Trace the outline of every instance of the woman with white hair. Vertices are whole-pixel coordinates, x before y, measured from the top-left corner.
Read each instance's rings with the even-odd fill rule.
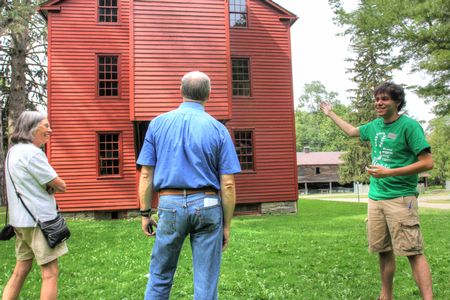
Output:
[[[47,142],[52,131],[47,118],[44,114],[36,111],[25,111],[19,117],[11,137],[12,146],[8,153],[5,164],[7,196],[9,209],[10,223],[14,228],[16,239],[15,249],[16,255],[16,263],[15,268],[3,292],[2,300],[17,299],[24,282],[32,267],[33,258],[41,268],[42,284],[40,295],[40,299],[57,299],[58,269],[58,258],[68,252],[66,242],[59,243],[54,249],[49,247],[43,234],[16,194],[16,189],[24,203],[33,215],[39,220],[44,222],[54,219],[57,215],[56,202],[54,196],[54,192],[66,192],[66,183],[61,179],[50,165],[45,154],[40,148]]]

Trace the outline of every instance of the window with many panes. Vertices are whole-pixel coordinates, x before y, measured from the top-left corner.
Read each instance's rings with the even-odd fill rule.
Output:
[[[250,62],[248,58],[232,58],[232,92],[233,96],[250,96],[251,85],[250,84],[250,67],[249,69]]]
[[[98,22],[105,23],[117,23],[118,21],[118,0],[98,0]]]
[[[119,94],[119,89],[118,56],[112,56],[98,55],[98,97],[117,97]]]
[[[247,7],[246,0],[230,0],[229,3],[230,25],[230,27],[247,27],[247,18],[248,20]]]
[[[253,139],[253,130],[240,130],[238,131],[234,131],[234,143],[236,150],[240,163],[242,171],[254,171],[254,162]]]
[[[122,148],[121,141],[121,137],[120,133],[116,132],[105,132],[103,133],[98,133],[98,173],[100,177],[107,176],[121,176],[121,154]]]

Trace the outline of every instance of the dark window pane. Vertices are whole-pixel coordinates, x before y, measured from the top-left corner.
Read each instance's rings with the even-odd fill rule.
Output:
[[[99,160],[99,172],[100,176],[116,175],[120,175],[120,156],[121,158],[120,150],[120,146],[119,133],[103,133],[99,135],[99,146],[98,144],[99,152],[98,156]]]
[[[99,56],[98,61],[99,61],[98,70],[98,78],[99,82],[98,87],[99,87],[98,96],[118,96],[118,89],[119,85],[118,82],[119,78],[118,69],[118,56]]]
[[[241,166],[242,170],[250,170],[250,171],[254,170],[253,147],[252,142],[253,144],[252,137],[252,131],[234,131],[234,141],[236,150]]]
[[[98,8],[99,22],[103,22],[108,23],[117,22],[118,20],[118,1],[116,0],[99,0],[98,4]]]
[[[238,58],[234,58],[232,61],[232,90],[233,88],[232,94],[235,96],[250,96],[250,84],[249,63],[249,59]]]

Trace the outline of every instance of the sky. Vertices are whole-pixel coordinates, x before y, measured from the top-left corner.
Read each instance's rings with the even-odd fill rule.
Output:
[[[328,4],[328,0],[273,0],[275,2],[299,17],[291,28],[291,39],[293,71],[294,97],[295,101],[300,97],[304,84],[319,80],[325,87],[328,92],[333,91],[339,93],[339,100],[346,104],[350,104],[348,89],[356,87],[345,70],[352,66],[344,60],[353,54],[349,49],[349,37],[337,36],[343,29],[333,23],[334,14]],[[413,92],[406,90],[406,108],[410,116],[427,122],[435,116],[429,112],[431,107],[423,103]],[[400,84],[422,84],[426,79],[418,75],[412,75],[403,70],[393,74],[393,81]],[[348,10],[355,9],[358,0],[344,0],[344,7]]]

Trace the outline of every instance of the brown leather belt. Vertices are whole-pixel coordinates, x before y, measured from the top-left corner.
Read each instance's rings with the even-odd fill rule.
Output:
[[[218,191],[213,188],[209,187],[206,188],[192,189],[162,189],[158,192],[160,196],[167,195],[191,195],[199,193],[204,193],[208,195],[216,195]]]

